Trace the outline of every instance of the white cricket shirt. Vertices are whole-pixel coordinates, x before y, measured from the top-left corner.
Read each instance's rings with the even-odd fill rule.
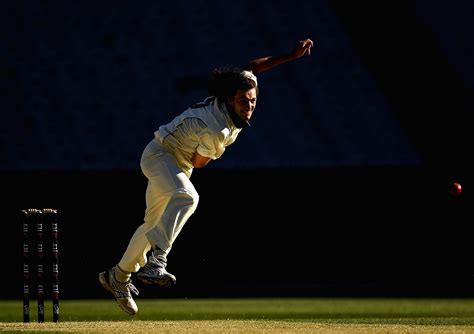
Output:
[[[176,159],[179,166],[185,171],[191,173],[193,166],[191,162],[194,151],[203,156],[214,160],[219,158],[225,152],[225,147],[233,143],[242,129],[235,126],[224,103],[220,103],[217,98],[209,97],[202,102],[195,104],[173,119],[170,123],[160,126],[158,130],[154,133],[155,138],[166,147],[169,151]]]

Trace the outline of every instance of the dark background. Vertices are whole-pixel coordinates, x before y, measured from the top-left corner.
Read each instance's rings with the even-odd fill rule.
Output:
[[[243,131],[236,143],[228,148],[223,157],[204,169],[195,170],[192,179],[200,195],[200,204],[175,243],[169,258],[169,270],[178,277],[178,286],[165,290],[139,286],[143,297],[244,296],[473,296],[470,227],[472,220],[471,161],[472,129],[468,120],[474,85],[472,36],[474,5],[468,1],[437,2],[427,1],[297,1],[283,1],[225,1],[121,2],[7,2],[1,4],[0,55],[1,142],[0,177],[2,193],[2,286],[0,298],[21,298],[21,209],[51,207],[59,209],[60,237],[60,287],[63,298],[108,297],[97,282],[97,274],[118,262],[135,228],[143,221],[145,181],[138,167],[141,152],[157,127],[207,95],[204,83],[211,68],[228,64],[242,65],[255,58],[289,52],[299,39],[310,37],[316,42],[311,55],[258,76],[262,94],[250,128]],[[450,196],[449,187],[456,180],[464,186],[460,197]]]

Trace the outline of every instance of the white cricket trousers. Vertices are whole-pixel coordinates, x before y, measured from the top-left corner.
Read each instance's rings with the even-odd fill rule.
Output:
[[[146,207],[144,219],[144,223],[138,227],[132,237],[124,254],[119,263],[120,267],[125,271],[136,272],[147,263],[147,252],[156,246],[168,254],[174,241],[186,222],[196,209],[199,201],[199,196],[190,180],[188,175],[179,168],[174,157],[156,140],[152,140],[145,148],[142,155],[140,165],[142,171],[148,180],[146,192]]]

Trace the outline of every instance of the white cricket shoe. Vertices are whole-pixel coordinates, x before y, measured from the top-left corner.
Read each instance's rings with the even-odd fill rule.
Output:
[[[131,292],[138,296],[139,292],[137,288],[133,285],[130,279],[126,282],[123,283],[116,280],[114,273],[114,269],[112,268],[99,274],[99,280],[103,287],[108,291],[112,293],[117,303],[122,309],[122,310],[131,315],[138,313],[138,308],[136,304],[131,295]]]
[[[166,264],[161,262],[155,256],[151,255],[148,260],[147,264],[137,272],[136,277],[143,283],[148,285],[152,284],[157,285],[161,287],[170,287],[176,284],[176,277],[165,269]]]

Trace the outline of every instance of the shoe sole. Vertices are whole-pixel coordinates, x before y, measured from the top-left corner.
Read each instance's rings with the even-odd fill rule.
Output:
[[[156,277],[142,276],[138,276],[137,274],[137,279],[139,279],[143,284],[148,285],[156,285],[160,287],[170,287],[176,284],[176,280],[171,277],[167,277],[162,279],[157,279]]]
[[[108,278],[105,277],[109,275],[105,272],[103,272],[99,274],[99,281],[104,288],[104,289],[108,291],[113,295],[114,299],[119,307],[126,313],[130,315],[134,315],[138,312],[136,312],[129,310],[122,305],[117,299],[114,294],[112,289],[111,289],[109,284],[108,282]]]

